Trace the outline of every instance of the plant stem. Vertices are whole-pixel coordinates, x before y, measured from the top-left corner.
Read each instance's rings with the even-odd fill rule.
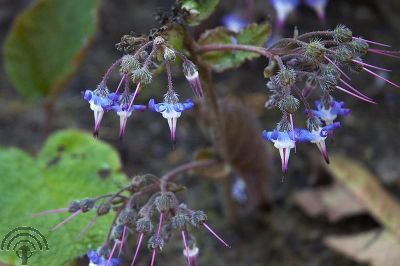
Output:
[[[211,44],[209,45],[205,45],[201,46],[196,49],[196,52],[201,53],[203,53],[215,51],[233,51],[231,50],[242,51],[253,52],[264,56],[268,58],[271,58],[274,54],[265,48],[250,45],[230,44]]]

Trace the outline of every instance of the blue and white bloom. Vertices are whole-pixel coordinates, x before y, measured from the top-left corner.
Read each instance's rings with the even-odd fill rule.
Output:
[[[326,125],[332,124],[335,119],[336,119],[338,115],[344,116],[349,114],[352,110],[342,107],[344,106],[344,102],[338,102],[334,100],[332,100],[330,104],[329,108],[325,108],[321,101],[316,101],[315,104],[317,110],[311,110],[312,114],[316,116],[326,123]]]
[[[316,144],[319,150],[327,163],[329,164],[329,158],[327,150],[325,141],[329,134],[329,132],[333,131],[335,129],[340,127],[340,122],[335,122],[323,127],[319,126],[318,129],[315,129],[311,131],[311,132],[305,129],[301,129],[297,130],[295,135],[296,135],[298,140],[303,142],[306,141],[311,143]]]
[[[125,133],[125,131],[127,120],[132,114],[133,111],[142,111],[146,110],[146,106],[144,105],[137,105],[131,104],[132,98],[134,96],[127,94],[129,93],[125,93],[120,96],[119,102],[114,103],[114,105],[110,108],[114,111],[115,111],[120,118],[120,128],[119,137],[122,138]]]
[[[321,21],[324,21],[325,19],[325,10],[328,3],[328,0],[305,0],[305,4],[309,6],[313,9],[314,9],[318,16]]]
[[[291,149],[295,147],[295,145],[296,137],[293,141],[293,136],[291,131],[280,131],[276,130],[272,131],[268,131],[264,130],[262,134],[264,139],[273,142],[274,146],[279,150],[279,153],[281,158],[282,172],[286,174],[288,167],[288,163]]]
[[[270,0],[270,4],[273,6],[276,11],[277,15],[277,24],[278,28],[282,28],[283,27],[287,17],[291,13],[297,8],[300,3],[300,0]]]
[[[177,119],[180,117],[182,112],[193,108],[194,104],[189,98],[186,102],[182,103],[179,102],[177,94],[171,90],[164,95],[164,102],[160,103],[155,103],[154,99],[150,99],[148,106],[149,110],[161,113],[163,117],[167,119],[170,130],[171,136],[171,140],[175,143],[176,135],[176,129]]]
[[[117,258],[112,258],[107,265],[107,259],[99,255],[99,253],[95,251],[92,250],[88,252],[87,255],[89,259],[89,266],[117,266],[121,265],[121,260]]]
[[[83,92],[82,93],[84,100],[86,100],[90,105],[91,110],[93,110],[94,114],[95,124],[93,134],[94,136],[98,136],[100,125],[101,122],[105,111],[107,110],[107,106],[108,106],[112,103],[112,99],[110,99],[110,94],[108,89],[105,84],[99,84],[96,90],[92,91],[93,90],[87,90]]]
[[[234,32],[238,32],[245,27],[248,23],[247,21],[236,14],[228,14],[222,17],[222,23],[225,27]]]

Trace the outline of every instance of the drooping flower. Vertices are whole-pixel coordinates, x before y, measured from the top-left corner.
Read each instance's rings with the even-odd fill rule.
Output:
[[[277,20],[276,18],[278,28],[282,28],[283,27],[286,20],[287,16],[291,13],[297,8],[300,3],[300,0],[270,0],[271,5],[273,6],[276,11],[277,15]]]
[[[292,132],[284,131],[280,131],[276,130],[272,131],[268,131],[264,130],[262,134],[264,139],[273,142],[274,146],[279,150],[279,152],[281,159],[282,172],[285,174],[287,171],[288,167],[288,163],[290,155],[291,149],[295,147],[296,135],[294,140]]]
[[[87,255],[89,259],[89,266],[106,266],[107,264],[107,259],[100,255],[97,251],[91,250],[87,253]],[[118,266],[121,264],[121,260],[117,258],[113,258],[108,262],[108,266]]]
[[[313,9],[314,9],[318,16],[321,21],[324,21],[325,19],[325,10],[328,3],[328,0],[305,0],[305,3]]]
[[[180,103],[177,95],[174,91],[170,90],[164,95],[164,102],[160,103],[155,103],[154,99],[150,99],[148,106],[149,110],[161,113],[163,117],[167,119],[170,130],[171,138],[172,141],[175,142],[176,136],[176,128],[177,120],[181,115],[182,112],[193,108],[194,104],[189,98],[186,102]]]
[[[182,66],[183,72],[192,89],[194,94],[198,97],[202,97],[203,91],[202,93],[202,88],[200,79],[199,74],[195,65],[189,60],[184,58]]]
[[[190,266],[196,266],[198,265],[197,260],[199,253],[199,248],[195,245],[192,246],[187,249],[184,249],[183,251],[183,255],[188,259],[189,263]]]
[[[340,127],[340,122],[336,122],[328,124],[324,127],[319,126],[311,131],[309,131],[305,129],[298,129],[296,132],[297,139],[304,142],[305,141],[316,144],[319,150],[327,163],[329,164],[329,158],[327,150],[325,141],[328,136],[330,132],[339,127]]]
[[[340,102],[333,100],[331,100],[331,101],[328,108],[320,101],[316,101],[315,104],[317,110],[311,110],[312,114],[316,116],[326,123],[326,125],[332,124],[335,119],[336,119],[338,115],[344,116],[349,114],[351,111],[350,109],[344,108],[344,102]]]
[[[105,112],[107,108],[112,102],[109,91],[106,85],[104,84],[99,84],[96,90],[87,90],[83,92],[82,93],[84,100],[86,100],[90,105],[91,110],[93,110],[94,114],[95,124],[93,134],[94,136],[98,136],[101,121]]]
[[[120,97],[119,101],[114,103],[114,105],[110,108],[115,111],[120,118],[120,128],[119,137],[122,138],[125,132],[126,122],[127,124],[127,119],[131,116],[133,111],[142,111],[146,110],[146,106],[144,105],[131,105],[131,100],[133,96],[128,93],[123,93]]]

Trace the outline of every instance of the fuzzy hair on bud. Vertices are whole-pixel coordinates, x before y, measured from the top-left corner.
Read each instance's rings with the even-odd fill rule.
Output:
[[[293,69],[289,68],[283,68],[278,72],[277,77],[279,85],[283,87],[290,87],[294,85],[296,81],[296,73]]]
[[[191,223],[194,227],[198,227],[202,225],[203,223],[207,221],[207,215],[202,211],[194,211],[191,215],[190,221]]]
[[[69,204],[68,211],[68,212],[73,213],[77,212],[80,208],[81,209],[80,201],[73,201]]]
[[[134,227],[135,225],[136,220],[137,216],[137,212],[134,210],[130,208],[124,208],[119,215],[118,220],[118,222],[122,224],[130,227]]]
[[[352,41],[352,31],[347,27],[343,25],[338,25],[333,31],[333,38],[337,43],[341,43],[348,42]]]
[[[88,199],[84,199],[80,201],[80,208],[82,211],[83,212],[87,212],[89,211],[94,207],[95,201],[94,199],[86,198]]]
[[[350,63],[354,56],[353,52],[348,46],[342,45],[340,47],[339,45],[334,54],[335,60],[341,63],[347,64]]]
[[[300,101],[295,97],[292,95],[288,95],[281,99],[281,100],[278,105],[279,109],[283,112],[293,113],[296,112],[300,105]]]
[[[117,225],[113,227],[112,231],[112,235],[114,239],[116,239],[121,240],[123,236],[124,226],[125,225]]]
[[[139,219],[136,222],[136,231],[140,233],[149,233],[153,231],[153,225],[149,219],[144,217]]]
[[[164,94],[164,102],[170,104],[175,104],[179,102],[178,94],[173,90],[168,90],[167,93]]]
[[[140,64],[138,60],[132,55],[128,54],[123,56],[122,59],[120,67],[120,72],[126,74],[130,73],[136,70],[140,67]]]
[[[111,204],[107,202],[106,202],[99,204],[99,206],[97,208],[97,215],[100,216],[108,214],[111,209]]]
[[[166,61],[170,62],[174,62],[176,58],[176,54],[175,54],[174,50],[168,47],[165,47],[164,50],[163,56]]]
[[[142,68],[137,69],[132,72],[132,81],[135,82],[140,82],[143,84],[147,84],[151,83],[152,79],[152,73],[146,68],[142,67]]]
[[[161,252],[163,248],[165,244],[165,243],[162,237],[157,237],[157,235],[153,235],[149,238],[148,243],[148,248],[153,250],[155,249],[159,249]]]
[[[154,44],[157,45],[161,45],[165,43],[165,39],[160,36],[157,36],[154,40]]]
[[[351,49],[360,56],[364,56],[367,55],[369,47],[369,45],[365,40],[359,39],[353,39],[353,41],[349,44]]]
[[[187,224],[190,223],[190,217],[188,215],[182,214],[176,214],[172,219],[172,224],[173,228],[179,230],[183,230],[185,229]]]
[[[155,203],[156,207],[159,212],[164,213],[170,210],[171,209],[176,208],[178,205],[178,201],[174,193],[170,192],[167,192],[160,195],[160,196],[156,198]]]
[[[318,40],[313,40],[308,43],[304,45],[304,55],[308,60],[313,61],[319,61],[324,57],[325,51],[324,52],[325,48],[324,45]]]

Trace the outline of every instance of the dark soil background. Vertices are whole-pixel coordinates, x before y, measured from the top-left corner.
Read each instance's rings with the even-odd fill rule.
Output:
[[[331,178],[318,170],[319,158],[316,147],[304,145],[291,159],[289,173],[285,181],[281,182],[279,154],[268,144],[271,157],[271,174],[269,178],[273,209],[262,218],[240,212],[236,224],[230,224],[224,217],[221,188],[223,181],[190,179],[184,184],[190,189],[182,195],[192,208],[205,210],[209,216],[210,224],[233,245],[228,251],[204,231],[195,232],[200,250],[200,265],[337,266],[360,265],[326,248],[321,239],[329,233],[341,233],[358,232],[378,225],[368,216],[357,217],[330,225],[324,218],[311,219],[304,215],[293,203],[292,194],[299,189],[322,183],[329,183]],[[370,105],[338,92],[336,97],[345,101],[352,110],[352,115],[342,119],[342,128],[335,132],[334,141],[328,145],[331,152],[339,152],[361,160],[375,173],[393,194],[400,195],[400,142],[398,138],[400,127],[400,91],[389,85],[383,85],[365,73],[353,77],[353,84],[377,101],[379,105]],[[121,55],[114,47],[122,35],[130,32],[145,33],[157,25],[152,16],[158,7],[167,9],[172,1],[160,0],[135,1],[131,0],[103,0],[102,4],[98,31],[83,64],[58,101],[55,109],[53,129],[79,128],[89,132],[92,128],[92,112],[81,98],[80,91],[95,87],[110,64]],[[167,124],[162,118],[150,113],[136,114],[129,122],[126,137],[122,142],[118,140],[118,119],[112,114],[106,115],[99,137],[114,146],[120,151],[125,171],[130,175],[147,172],[160,174],[178,164],[189,160],[197,148],[211,146],[210,142],[200,131],[194,115],[184,115],[178,122],[178,141],[176,149],[171,148]],[[296,15],[290,18],[282,35],[289,36],[293,34],[293,26],[297,25],[300,33],[313,30],[332,28],[339,23],[349,26],[356,35],[400,47],[400,1],[369,0],[349,1],[331,0],[327,9],[327,20],[325,25],[320,23],[313,12],[304,6],[300,7]],[[0,146],[17,146],[35,154],[44,141],[45,114],[40,103],[26,102],[18,96],[8,80],[1,63],[0,70]],[[248,108],[258,113],[263,128],[274,128],[280,113],[256,108],[267,98],[265,83],[262,72],[265,63],[262,59],[246,64],[242,68],[215,75],[217,92],[219,96],[234,95],[248,103]],[[31,1],[27,0],[0,0],[0,45],[2,45],[14,17]],[[222,0],[218,10],[205,24],[193,31],[196,35],[204,28],[219,25],[221,16],[233,12],[248,12],[248,1]],[[174,236],[158,259],[160,265],[185,265],[179,236]],[[389,75],[393,81],[400,83],[400,65],[399,60],[370,55],[367,62],[395,70]],[[165,78],[161,76],[155,80],[139,99],[145,103],[149,97],[160,98],[166,86]],[[268,8],[267,0],[257,1],[251,17],[256,21],[267,20],[274,14]],[[176,88],[180,94],[190,96],[190,89],[177,72]],[[149,253],[142,252],[141,265],[148,265]],[[116,75],[110,83],[118,81]]]

